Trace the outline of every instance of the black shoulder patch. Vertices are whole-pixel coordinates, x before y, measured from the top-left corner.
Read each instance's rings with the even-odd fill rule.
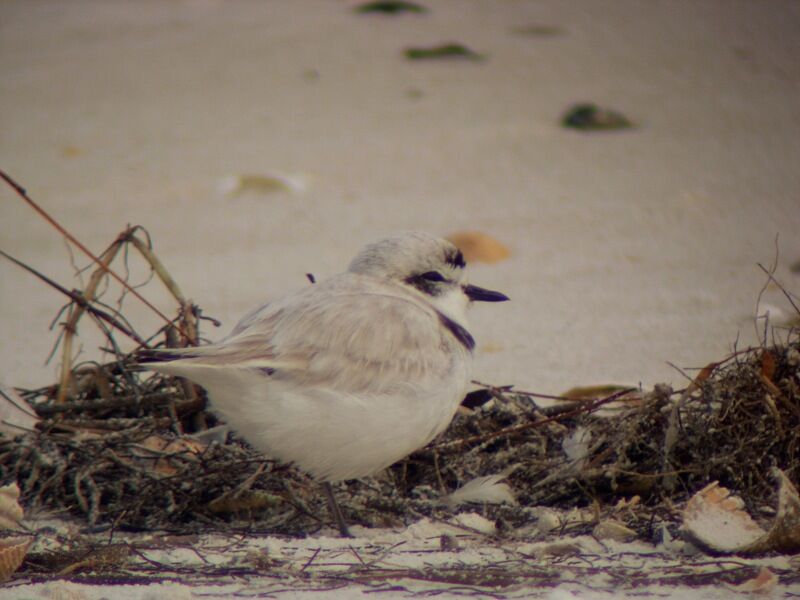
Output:
[[[463,327],[445,315],[441,312],[437,311],[439,317],[442,324],[454,335],[457,340],[471,352],[472,352],[475,346],[475,342],[474,339],[468,331]]]
[[[456,249],[455,252],[448,252],[448,255],[446,257],[446,262],[455,267],[464,268],[466,264],[463,254],[460,250]]]

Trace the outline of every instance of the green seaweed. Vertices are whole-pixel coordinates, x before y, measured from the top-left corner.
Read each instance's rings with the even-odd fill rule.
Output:
[[[415,47],[407,48],[404,52],[407,59],[412,60],[447,59],[456,58],[476,61],[480,61],[486,59],[484,55],[478,53],[459,43],[448,43],[427,47]]]
[[[613,110],[602,108],[590,103],[582,103],[573,106],[564,115],[561,122],[564,127],[586,131],[615,130],[628,129],[635,126],[629,119],[619,112]]]

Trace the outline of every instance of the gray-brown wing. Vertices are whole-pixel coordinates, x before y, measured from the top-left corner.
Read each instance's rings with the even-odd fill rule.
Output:
[[[191,377],[191,367],[259,370],[275,381],[291,385],[324,387],[347,393],[378,393],[410,385],[427,387],[444,378],[452,367],[452,350],[453,344],[434,309],[404,293],[367,282],[335,281],[326,286],[320,285],[266,306],[248,317],[248,322],[220,343],[194,350],[180,366],[185,376]]]

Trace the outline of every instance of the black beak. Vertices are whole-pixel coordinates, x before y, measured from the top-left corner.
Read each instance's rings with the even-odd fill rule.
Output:
[[[486,289],[472,285],[465,285],[463,288],[466,295],[472,301],[495,302],[508,301],[509,299],[507,296],[499,292]]]

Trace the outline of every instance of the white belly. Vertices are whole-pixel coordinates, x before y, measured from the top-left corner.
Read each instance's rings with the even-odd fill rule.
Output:
[[[338,481],[371,475],[422,447],[447,427],[464,395],[469,376],[470,360],[466,357],[458,361],[448,377],[437,382],[436,388],[422,389],[411,384],[399,387],[390,394],[365,397],[351,395],[343,396],[325,388],[302,389],[286,389],[262,376],[259,382],[242,380],[241,385],[207,386],[213,409],[239,434],[251,444],[271,457],[295,464],[321,480]]]

